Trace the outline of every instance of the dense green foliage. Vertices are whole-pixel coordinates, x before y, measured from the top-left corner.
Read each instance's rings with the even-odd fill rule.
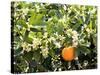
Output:
[[[11,5],[11,15],[12,29],[13,39],[12,44],[13,48],[12,52],[14,52],[14,61],[13,66],[14,64],[14,73],[18,73],[35,72],[40,72],[59,71],[73,70],[80,69],[93,69],[97,67],[97,8],[94,6],[71,5],[61,4],[38,3],[31,2],[12,2]],[[78,59],[76,60],[71,61],[71,64],[69,64],[69,62],[63,60],[61,56],[61,50],[66,46],[72,46],[76,47],[76,55]]]

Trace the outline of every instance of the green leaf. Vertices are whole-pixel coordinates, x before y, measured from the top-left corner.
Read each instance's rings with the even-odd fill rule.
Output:
[[[30,28],[31,31],[36,32],[42,32],[36,28]]]
[[[52,49],[50,50],[49,51],[49,55],[53,58],[54,58],[55,54],[54,50]]]
[[[36,33],[35,33],[31,31],[30,30],[29,37],[30,38],[34,38],[34,37]]]
[[[24,40],[24,41],[28,38],[29,32],[30,31],[26,30],[23,38]]]
[[[32,40],[34,39],[30,38],[29,37],[29,32],[31,31],[26,30],[26,31],[23,38],[25,39],[23,40],[29,43],[32,43]]]
[[[92,22],[91,20],[89,26],[90,30],[92,30]]]
[[[35,21],[36,17],[35,13],[33,13],[30,18],[29,23],[31,26]]]
[[[26,42],[30,43],[31,45],[33,40],[33,39],[28,37],[26,40]]]
[[[78,46],[77,49],[76,49],[78,54],[80,55],[80,53],[87,54],[88,54],[92,51],[91,50],[84,46]]]
[[[43,14],[33,13],[30,18],[29,23],[31,25],[43,25],[44,24],[43,19]]]
[[[15,50],[14,51],[14,55],[17,56],[18,56],[23,53],[20,52],[22,52],[22,48],[21,47],[19,48]]]
[[[19,19],[17,22],[17,25],[21,25],[23,27],[27,28],[28,27],[26,23],[23,19]]]
[[[40,72],[45,72],[45,70],[44,66],[40,65],[38,65],[37,68],[39,71]]]
[[[35,52],[34,50],[33,57],[34,55],[33,59],[37,62],[41,61],[41,59],[42,55],[41,55],[39,50],[36,50]]]
[[[28,62],[32,60],[33,54],[33,52],[29,51],[31,52],[25,52],[24,50],[24,53],[23,58],[28,61]]]

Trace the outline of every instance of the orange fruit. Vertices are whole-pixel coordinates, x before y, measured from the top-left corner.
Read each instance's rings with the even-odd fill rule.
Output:
[[[66,61],[72,61],[75,57],[75,48],[70,46],[71,47],[66,47],[63,49],[61,54],[63,59]]]

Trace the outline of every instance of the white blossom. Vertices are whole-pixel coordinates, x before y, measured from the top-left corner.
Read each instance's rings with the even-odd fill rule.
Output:
[[[86,30],[89,34],[92,33],[92,30],[88,28],[86,28]]]
[[[67,9],[65,4],[64,6],[64,10],[66,10]]]
[[[49,51],[48,47],[44,48],[43,46],[39,47],[41,48],[41,52],[40,52],[44,57],[45,58],[49,57],[48,56],[48,52],[49,54],[48,49]]]
[[[58,48],[62,47],[61,46],[60,42],[54,41],[55,46]]]
[[[76,47],[78,44],[78,37],[79,33],[78,35],[77,31],[73,30],[72,33],[72,38],[73,38],[72,42],[74,47]]]
[[[33,38],[33,42],[32,46],[33,48],[37,48],[39,44],[40,46],[41,44],[41,39],[37,38]]]
[[[64,40],[66,38],[62,35],[60,35],[57,37],[61,40]]]
[[[60,68],[57,70],[62,71],[62,69]]]
[[[77,36],[80,34],[76,33],[78,32],[74,30],[73,32],[72,30],[72,35]]]
[[[23,47],[23,50],[28,52],[31,51],[31,44],[29,44],[25,42],[23,42],[21,46]]]
[[[48,40],[51,44],[51,41],[55,41],[56,39],[55,38],[51,36]]]
[[[86,66],[88,65],[88,61],[85,60],[83,65]]]
[[[54,39],[64,40],[66,38],[62,35],[59,35],[57,32],[53,34],[57,37]]]
[[[43,38],[47,38],[48,34],[49,33],[45,32]]]
[[[66,32],[66,34],[70,37],[71,37],[72,29],[68,29]]]

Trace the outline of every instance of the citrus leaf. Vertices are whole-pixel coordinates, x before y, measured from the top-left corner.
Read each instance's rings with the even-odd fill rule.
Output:
[[[23,25],[21,26],[27,28],[28,27],[26,23],[23,19],[19,19],[21,20],[18,20],[17,25]]]

